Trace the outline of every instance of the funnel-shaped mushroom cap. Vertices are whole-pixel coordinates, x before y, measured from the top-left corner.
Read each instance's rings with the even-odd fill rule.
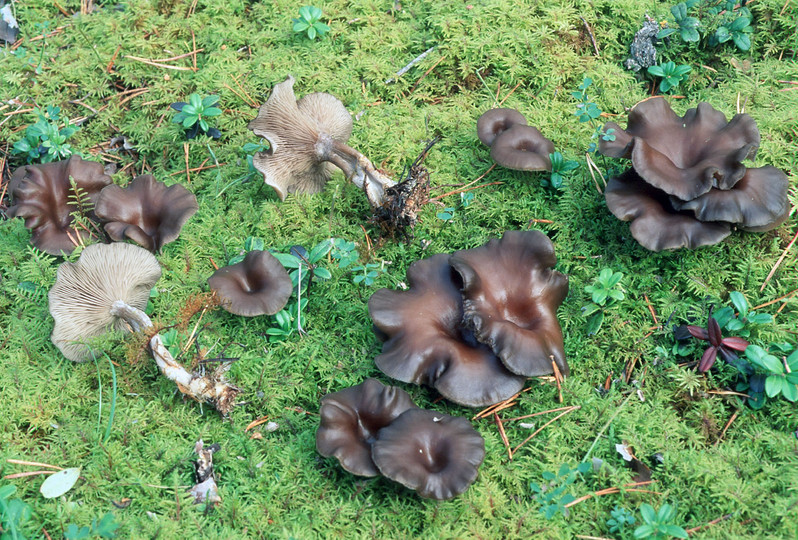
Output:
[[[313,193],[321,191],[334,169],[319,157],[327,151],[316,148],[324,134],[337,141],[345,142],[352,133],[352,119],[344,105],[332,95],[321,93],[309,94],[297,102],[293,89],[294,79],[290,76],[283,82],[275,85],[268,100],[260,109],[258,115],[248,126],[254,133],[268,140],[270,147],[267,151],[256,153],[252,163],[264,176],[266,183],[274,188],[281,200],[289,193]]]
[[[477,122],[477,136],[484,145],[491,147],[496,137],[508,129],[513,125],[517,124],[526,125],[528,120],[518,111],[510,108],[495,108],[487,111],[480,116]]]
[[[489,405],[507,399],[523,387],[525,379],[508,371],[493,352],[485,345],[476,341],[471,331],[462,325],[463,303],[460,293],[460,281],[449,265],[447,255],[438,255],[412,263],[407,272],[410,289],[406,291],[377,290],[369,300],[369,311],[379,335],[384,341],[382,353],[376,357],[375,363],[385,374],[400,381],[433,386],[446,398],[459,404],[473,407]]]
[[[691,249],[720,242],[732,232],[728,223],[701,222],[687,212],[681,214],[673,208],[667,194],[649,185],[631,169],[621,176],[610,178],[605,191],[605,200],[610,211],[621,221],[631,221],[630,230],[634,238],[645,248],[654,251],[659,251],[685,247]]]
[[[450,499],[464,492],[476,479],[479,467],[485,457],[484,440],[465,418],[419,409],[410,409],[380,431],[372,447],[372,458],[383,475],[416,491],[423,497],[441,500]]]
[[[71,178],[81,194],[87,196],[92,204],[97,200],[100,190],[111,183],[111,178],[104,174],[102,165],[96,162],[84,161],[77,155],[68,159],[39,165],[29,165],[18,168],[12,176],[9,190],[14,204],[10,206],[7,213],[9,217],[22,217],[25,221],[25,226],[32,230],[31,242],[41,250],[54,255],[72,252],[76,245],[70,237],[88,239],[89,233],[81,229],[72,228],[73,219],[71,213],[78,210],[77,196],[70,183]]]
[[[292,292],[293,288],[291,279],[284,267],[272,254],[266,251],[254,250],[249,252],[241,262],[218,269],[208,280],[209,287],[218,294],[226,310],[234,314],[245,316],[272,315],[284,308]]]
[[[316,434],[316,448],[323,457],[336,457],[344,469],[354,474],[364,476],[378,476],[379,472],[371,459],[371,447],[379,430],[387,426],[402,413],[416,406],[407,392],[396,387],[384,385],[375,379],[369,378],[360,384],[334,393],[327,394],[321,399],[320,424]]]
[[[532,126],[515,124],[495,138],[491,147],[491,158],[498,164],[508,169],[528,171],[551,170],[551,163],[549,155],[554,152],[554,146],[552,142],[544,137],[538,129]]]
[[[152,288],[161,275],[161,268],[155,257],[145,249],[130,244],[114,243],[110,244],[94,244],[85,248],[76,263],[65,262],[59,266],[56,282],[49,293],[49,310],[55,321],[55,326],[51,337],[52,341],[69,360],[83,362],[89,359],[89,349],[84,343],[104,333],[111,327],[121,330],[127,328],[120,319],[111,315],[110,310],[113,303],[119,299],[131,306],[141,310],[145,308]]]
[[[705,221],[719,221],[735,223],[745,228],[766,231],[777,226],[785,220],[790,207],[787,197],[789,184],[787,176],[780,169],[770,166],[759,168],[748,168],[745,175],[729,190],[714,189],[690,201],[670,200],[676,210],[692,210],[698,220]]]
[[[604,125],[604,130],[614,129],[615,141],[600,140],[599,152],[612,157],[631,157],[634,169],[649,184],[682,200],[691,200],[707,192],[713,187],[724,190],[730,189],[744,176],[745,168],[741,162],[745,159],[754,157],[760,141],[760,136],[754,120],[746,114],[737,114],[728,122],[724,114],[703,102],[680,118],[664,98],[650,98],[639,103],[629,112],[627,129],[623,131],[615,122]]]
[[[473,328],[477,339],[491,348],[511,372],[528,377],[553,373],[552,359],[562,374],[567,375],[570,371],[565,359],[562,331],[555,312],[568,293],[568,277],[551,268],[556,262],[553,245],[546,235],[538,231],[507,231],[500,240],[494,238],[481,247],[455,252],[450,258],[450,263],[463,279],[464,322]]]
[[[113,184],[103,189],[97,202],[95,210],[98,217],[107,222],[104,227],[111,238],[116,241],[122,241],[127,238],[152,251],[160,251],[162,246],[177,239],[184,223],[199,209],[196,196],[178,183],[168,187],[165,183],[156,181],[152,175],[142,175],[137,177],[125,189]]]

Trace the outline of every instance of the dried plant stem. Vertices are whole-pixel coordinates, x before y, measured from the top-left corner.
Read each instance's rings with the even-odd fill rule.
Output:
[[[494,420],[496,424],[499,431],[500,436],[505,447],[507,451],[509,459],[512,460],[512,451],[506,433],[504,429],[502,420],[498,416],[498,414],[494,413]]]
[[[686,530],[687,534],[690,535],[702,529],[713,525],[731,518],[736,514],[734,513],[730,513],[699,526]]]
[[[503,420],[503,422],[507,422],[526,419],[554,412],[558,412],[566,410],[571,408],[574,406],[567,406],[563,407],[560,407],[526,415],[515,417],[508,419]]]
[[[798,230],[788,245],[771,270],[760,288],[760,292],[762,292],[771,278],[773,276],[787,254],[798,238]]]
[[[536,436],[540,432],[554,422],[560,418],[570,413],[580,409],[582,406],[571,406],[571,407],[557,415],[535,431],[517,446],[512,450],[512,455],[516,454],[519,449],[530,440]]]
[[[227,415],[235,404],[235,400],[241,390],[225,381],[225,373],[229,368],[229,364],[223,364],[213,372],[208,374],[190,373],[174,359],[164,344],[159,334],[155,334],[150,339],[149,343],[152,355],[162,374],[177,384],[179,391],[201,402],[208,402],[223,414]],[[129,324],[134,331],[147,331],[153,327],[151,320],[144,312],[118,300],[111,306],[111,314],[122,319]]]
[[[599,431],[591,446],[585,455],[582,460],[583,462],[588,460],[592,452],[597,444],[599,439],[608,428],[634,394],[635,393],[630,393],[624,401],[618,407],[612,416],[603,427]]]
[[[622,490],[618,487],[610,487],[585,495],[576,499],[565,505],[567,509],[591,498],[618,493]],[[641,492],[654,493],[647,490],[639,490],[634,488],[639,486],[648,485],[654,482],[654,480],[648,480],[648,481],[628,483],[624,484],[623,488],[632,488],[625,491]]]
[[[798,292],[798,288],[788,293],[770,301],[764,303],[751,308],[750,309],[754,311],[773,304],[779,301],[784,300],[788,300]]]

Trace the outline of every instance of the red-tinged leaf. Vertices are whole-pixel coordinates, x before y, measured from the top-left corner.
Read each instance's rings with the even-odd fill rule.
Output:
[[[717,347],[721,345],[722,335],[720,327],[717,321],[714,317],[709,317],[707,331],[708,329],[709,342],[713,347]]]
[[[702,357],[699,364],[698,369],[699,372],[705,372],[709,370],[714,364],[716,360],[717,356],[717,348],[713,346],[707,348]]]
[[[743,352],[749,346],[749,342],[744,339],[737,337],[728,337],[722,339],[722,345],[737,351]]]
[[[689,333],[694,337],[698,339],[705,340],[705,341],[709,339],[707,330],[701,327],[696,326],[692,325],[687,325],[686,327]]]

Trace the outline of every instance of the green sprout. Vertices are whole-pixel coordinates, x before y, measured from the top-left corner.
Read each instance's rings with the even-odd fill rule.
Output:
[[[304,6],[299,9],[299,18],[293,19],[293,31],[296,33],[305,33],[309,39],[314,40],[317,36],[322,37],[330,30],[329,26],[321,22],[322,9],[312,6]]]
[[[176,102],[169,105],[178,112],[172,119],[173,123],[181,124],[186,133],[188,139],[194,139],[200,132],[216,139],[221,138],[221,133],[217,128],[210,126],[207,120],[208,118],[218,116],[222,114],[222,110],[215,106],[219,100],[219,96],[211,95],[201,98],[197,93],[192,93],[189,97],[188,103],[184,102]]]
[[[681,82],[687,79],[687,74],[692,70],[691,66],[684,64],[677,66],[672,60],[659,65],[648,67],[648,73],[661,78],[659,88],[661,92],[667,92],[672,89],[678,87]]]

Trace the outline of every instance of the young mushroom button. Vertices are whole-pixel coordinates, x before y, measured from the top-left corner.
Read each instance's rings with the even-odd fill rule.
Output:
[[[218,269],[208,280],[209,287],[218,294],[226,310],[234,314],[244,316],[273,315],[283,309],[292,293],[293,285],[290,277],[280,262],[267,251],[254,250],[249,252],[241,262]]]

